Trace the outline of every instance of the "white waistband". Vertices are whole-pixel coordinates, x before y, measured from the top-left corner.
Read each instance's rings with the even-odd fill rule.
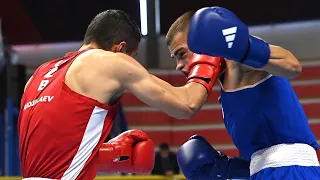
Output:
[[[250,176],[258,172],[263,169],[271,167],[291,166],[295,165],[302,166],[319,166],[319,163],[315,149],[309,145],[305,144],[296,143],[294,144],[281,144],[273,146],[260,150],[256,152],[251,156],[250,169]]]
[[[35,177],[31,177],[29,178],[24,178],[21,180],[55,180],[53,179],[45,178]]]

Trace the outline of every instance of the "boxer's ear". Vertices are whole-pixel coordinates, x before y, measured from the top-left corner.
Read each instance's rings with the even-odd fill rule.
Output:
[[[114,52],[128,53],[127,52],[127,43],[124,41],[121,42],[117,45],[116,46]]]

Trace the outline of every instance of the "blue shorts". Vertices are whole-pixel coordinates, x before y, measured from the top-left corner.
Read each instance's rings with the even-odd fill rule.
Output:
[[[282,166],[284,167],[268,168],[264,169],[254,174],[250,177],[250,180],[320,180],[320,166]]]

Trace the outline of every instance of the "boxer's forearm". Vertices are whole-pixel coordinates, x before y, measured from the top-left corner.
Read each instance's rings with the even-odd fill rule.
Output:
[[[270,45],[270,58],[267,64],[262,68],[263,70],[268,72],[271,74],[282,77],[290,79],[294,78],[300,74],[302,70],[301,66],[299,62],[295,56],[289,51],[283,48],[278,46]]]
[[[182,87],[174,87],[173,92],[174,90],[176,94],[187,103],[188,107],[192,110],[193,113],[191,117],[190,118],[199,111],[206,101],[207,97],[207,92],[206,88],[202,85],[198,83],[191,82]],[[181,92],[181,94],[178,93]]]
[[[190,83],[182,87],[175,87],[164,81],[153,75],[152,74],[152,78],[159,84],[166,89],[174,94],[192,110],[194,114],[195,113],[198,112],[201,107],[202,107],[206,100],[207,92],[205,88],[200,84],[196,83]]]
[[[184,100],[184,99],[177,95],[179,91],[177,90],[173,91],[166,88],[155,80],[150,74],[144,67],[129,56],[119,55],[116,66],[111,70],[107,68],[105,71],[113,71],[114,77],[117,81],[121,88],[125,89],[129,91],[140,100],[144,103],[157,109],[163,112],[172,117],[180,119],[187,119],[194,115],[194,110],[188,104],[189,101]]]

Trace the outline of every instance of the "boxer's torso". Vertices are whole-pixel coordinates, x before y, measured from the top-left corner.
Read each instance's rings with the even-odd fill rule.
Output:
[[[100,78],[97,71],[89,64],[91,55],[96,50],[88,50],[68,53],[65,57],[44,64],[38,68],[27,87],[22,99],[19,120],[20,154],[22,171],[24,177],[36,177],[64,179],[93,179],[96,174],[96,167],[97,153],[100,146],[106,138],[111,129],[118,107],[118,99],[122,92],[117,85],[107,76]]]
[[[309,127],[307,118],[297,97],[288,80],[280,77],[269,75],[263,72],[252,71],[242,72],[247,68],[241,69],[241,65],[234,64],[233,68],[229,67],[221,77],[221,81],[222,85],[220,102],[222,106],[225,125],[235,144],[246,159],[249,159],[253,152],[274,145],[284,143],[306,143],[318,149],[316,140]]]

